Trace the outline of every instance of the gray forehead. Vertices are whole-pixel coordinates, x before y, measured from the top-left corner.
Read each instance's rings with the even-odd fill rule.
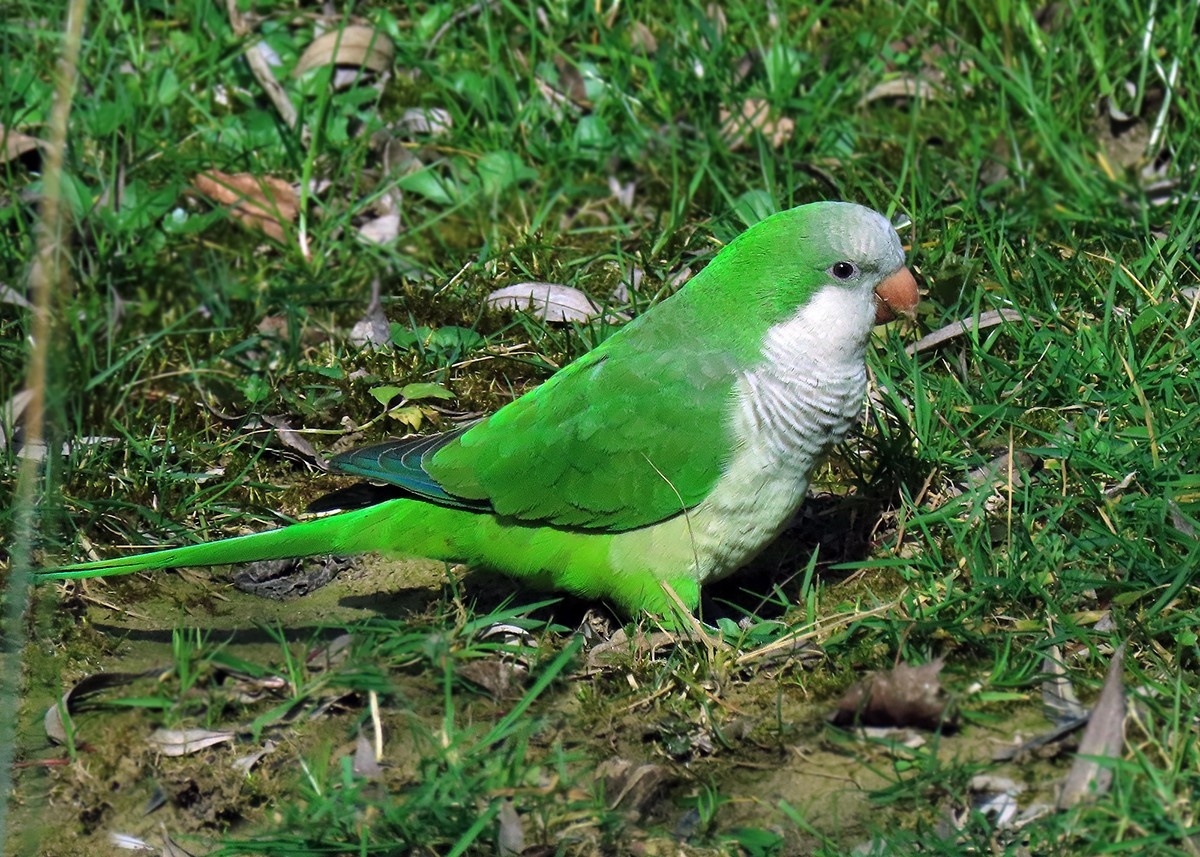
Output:
[[[903,247],[899,236],[891,222],[881,214],[865,207],[858,206],[860,217],[859,228],[854,231],[856,248],[864,258],[878,259],[883,270],[890,270],[904,264],[905,258]]]

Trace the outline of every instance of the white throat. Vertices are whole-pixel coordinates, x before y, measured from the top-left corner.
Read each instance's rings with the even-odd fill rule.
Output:
[[[792,318],[767,332],[760,364],[740,377],[736,387],[736,409],[732,416],[733,456],[710,496],[690,514],[702,582],[735,569],[751,559],[780,532],[805,497],[812,468],[831,447],[843,439],[861,409],[866,388],[864,351],[874,317],[874,297],[868,290],[866,303],[856,291],[831,287],[822,290]]]

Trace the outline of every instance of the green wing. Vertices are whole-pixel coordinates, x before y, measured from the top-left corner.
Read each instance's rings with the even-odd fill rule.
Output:
[[[436,503],[495,512],[506,517],[590,530],[622,531],[660,522],[698,504],[706,497],[721,474],[733,449],[728,420],[736,377],[741,367],[728,345],[729,332],[715,336],[712,318],[700,318],[683,294],[662,303],[538,387],[467,430],[430,439],[400,441],[340,455],[330,463],[342,471],[401,486]]]
[[[713,336],[695,316],[687,299],[674,298],[659,305],[538,387],[434,452],[424,466],[447,493],[468,501],[486,501],[501,515],[562,526],[617,531],[642,527],[673,516],[703,500],[718,479],[732,450],[727,420],[738,369],[725,336]]]

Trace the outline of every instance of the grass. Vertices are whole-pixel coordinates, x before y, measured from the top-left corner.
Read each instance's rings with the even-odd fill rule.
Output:
[[[604,306],[636,313],[672,290],[671,279],[767,212],[823,197],[849,198],[913,220],[902,233],[926,296],[917,322],[880,336],[869,360],[877,381],[864,426],[818,476],[824,490],[759,570],[712,593],[755,613],[746,632],[755,644],[820,621],[821,660],[748,665],[697,643],[650,651],[631,643],[596,666],[563,629],[580,621],[582,605],[520,610],[544,597],[478,579],[432,575],[278,610],[210,581],[168,576],[35,594],[8,853],[108,853],[107,833],[150,830],[161,816],[200,850],[219,843],[224,853],[515,853],[506,835],[553,853],[842,854],[865,842],[886,854],[1196,853],[1197,593],[1191,578],[1200,558],[1200,346],[1197,338],[1196,7],[1179,4],[750,4],[715,13],[696,4],[359,4],[351,10],[396,46],[389,76],[332,90],[323,71],[286,77],[319,25],[316,13],[269,1],[242,7],[254,38],[240,38],[219,3],[92,1],[66,159],[73,288],[55,293],[50,398],[53,490],[39,507],[46,555],[205,538],[278,522],[332,485],[259,417],[283,417],[323,452],[387,434],[447,427],[452,412],[489,412],[602,340],[611,322],[555,326],[482,308],[492,288],[527,279],[578,286]],[[1005,829],[971,807],[970,775],[991,770],[990,743],[1049,728],[1037,710],[1045,657],[1061,650],[1080,694],[1091,700],[1115,642],[1127,642],[1126,685],[1139,689],[1110,791],[1093,802]],[[865,671],[942,656],[965,726],[916,750],[870,745],[822,723],[842,690]],[[0,126],[39,136],[47,123],[65,7],[14,0],[0,28]],[[185,192],[194,174],[212,168],[302,182],[302,216],[272,241]],[[41,179],[36,154],[0,162],[0,282],[22,292],[34,250]],[[83,676],[155,667],[165,676],[72,721],[70,759],[33,728],[57,696]],[[0,300],[0,403],[22,390],[32,313]],[[284,125],[243,58],[255,38],[270,45],[305,132]],[[234,729],[238,743],[179,758],[161,758],[144,739],[156,727]],[[904,345],[947,323],[1004,307],[1019,318],[908,356]],[[394,345],[373,351],[346,339],[378,278]],[[381,703],[388,767],[379,775],[355,767],[354,736],[369,727],[372,693]],[[401,189],[399,238],[376,247],[354,237],[393,185]],[[1005,769],[1027,787],[1020,806],[1049,799],[1069,760],[1057,758]],[[18,448],[5,421],[0,531],[11,533]],[[402,415],[380,387],[438,383],[457,399],[420,399]],[[342,631],[353,633],[353,658],[318,672],[305,656]],[[740,136],[722,125],[749,98],[766,103],[770,124]],[[440,109],[449,120],[444,134],[401,131],[405,111]],[[220,767],[269,737],[279,746],[246,776]],[[992,480],[970,474],[1008,450],[1033,457]],[[526,625],[535,647],[483,636],[498,619]],[[519,660],[515,690],[491,695],[469,676],[503,674]],[[257,697],[229,689],[233,675],[286,679]],[[661,782],[641,801],[635,779],[611,774],[616,759]],[[779,118],[795,122],[791,139],[775,141]],[[613,297],[636,266],[641,285]],[[51,831],[35,823],[39,811],[63,821]],[[297,718],[336,698],[323,719]],[[612,187],[633,184],[631,205]],[[142,817],[156,794],[166,808]]]

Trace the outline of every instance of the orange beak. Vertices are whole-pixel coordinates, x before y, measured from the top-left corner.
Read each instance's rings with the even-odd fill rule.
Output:
[[[882,281],[876,290],[876,311],[875,324],[882,324],[896,319],[899,315],[912,316],[919,301],[919,295],[917,283],[907,267],[903,267]]]

